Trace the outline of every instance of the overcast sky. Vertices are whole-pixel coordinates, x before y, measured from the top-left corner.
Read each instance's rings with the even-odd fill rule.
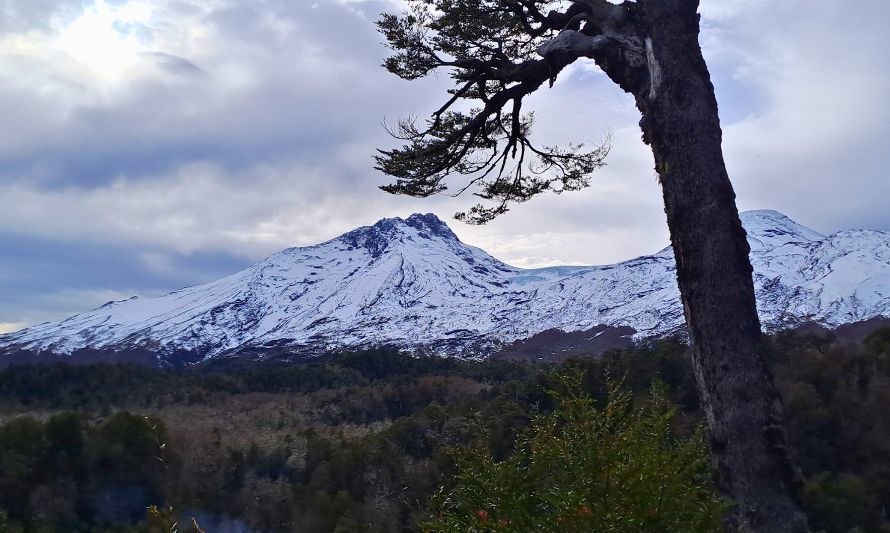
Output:
[[[446,77],[413,82],[399,80],[378,66],[387,53],[372,25],[379,12],[399,10],[397,0],[1,0],[0,13],[0,332],[59,318],[134,294],[153,295],[220,278],[287,246],[314,244],[383,217],[431,211],[446,219],[473,200],[391,198],[376,188],[388,180],[371,168],[374,149],[393,145],[380,124],[411,112],[427,114],[442,102]],[[724,130],[726,160],[742,209],[774,208],[823,233],[850,228],[890,229],[890,70],[888,66],[890,2],[883,0],[703,0],[703,47],[716,86]],[[585,192],[535,199],[481,229],[447,220],[461,238],[516,266],[607,263],[653,252],[667,245],[667,230],[650,154],[640,140],[633,102],[590,65],[577,65],[527,103],[540,117],[533,135],[540,142],[597,141],[610,132],[615,144],[607,165]]]

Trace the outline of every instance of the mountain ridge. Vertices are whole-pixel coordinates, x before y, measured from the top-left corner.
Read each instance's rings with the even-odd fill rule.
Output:
[[[503,263],[480,249],[462,243],[452,230],[433,214],[415,214],[405,218],[385,218],[314,246],[287,248],[239,272],[210,283],[181,289],[157,298],[132,298],[107,304],[57,323],[43,324],[0,336],[0,352],[23,351],[69,354],[80,349],[145,349],[157,352],[163,362],[165,354],[188,350],[205,359],[245,350],[280,346],[309,355],[345,348],[385,344],[464,357],[485,356],[510,343],[548,330],[581,331],[600,326],[632,327],[638,337],[667,335],[683,326],[671,248],[611,265],[519,268]],[[851,229],[824,236],[773,210],[742,213],[751,246],[760,315],[767,331],[810,322],[830,326],[890,315],[890,232]]]

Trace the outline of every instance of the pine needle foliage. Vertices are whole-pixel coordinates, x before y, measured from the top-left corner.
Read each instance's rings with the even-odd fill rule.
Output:
[[[536,117],[523,109],[525,98],[549,82],[551,87],[559,72],[580,57],[554,53],[544,58],[540,48],[563,29],[579,26],[588,9],[592,14],[602,9],[594,6],[571,5],[557,0],[406,0],[404,14],[383,14],[376,25],[394,53],[382,65],[390,72],[408,81],[443,72],[454,82],[443,105],[424,120],[411,115],[388,127],[389,133],[404,144],[399,148],[378,151],[375,168],[396,180],[380,188],[386,192],[423,198],[442,193],[457,196],[469,191],[483,202],[455,215],[458,220],[481,225],[508,211],[511,204],[523,203],[540,194],[577,191],[590,185],[592,173],[603,166],[612,143],[608,137],[598,144],[570,143],[561,147],[533,143],[530,134]],[[452,189],[446,183],[450,176],[464,178]]]

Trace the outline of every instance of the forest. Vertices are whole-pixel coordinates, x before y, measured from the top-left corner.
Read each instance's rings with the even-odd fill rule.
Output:
[[[128,365],[48,366],[13,366],[0,373],[0,531],[162,531],[178,520],[180,532],[197,523],[205,531],[433,531],[446,495],[470,494],[468,487],[455,488],[474,469],[501,473],[484,479],[488,491],[498,491],[510,478],[497,469],[522,455],[520,440],[533,428],[540,439],[540,421],[562,410],[559,397],[553,394],[570,375],[594,406],[611,406],[614,393],[624,398],[627,411],[648,403],[657,389],[668,417],[659,417],[688,462],[704,465],[696,477],[707,476],[706,448],[697,439],[703,424],[686,344],[680,339],[667,339],[555,364],[411,357],[385,348],[333,355],[299,364],[246,367],[205,366],[175,371]],[[825,333],[786,332],[771,337],[770,363],[785,404],[790,444],[800,466],[800,496],[813,532],[890,531],[890,413],[890,328],[877,330],[860,343],[841,342]],[[493,521],[482,509],[469,517],[480,531],[518,530],[505,520]],[[694,496],[717,507],[704,480]],[[643,431],[621,445],[645,451]],[[581,505],[576,518],[593,520],[599,509]],[[567,433],[581,417],[561,417],[558,424]],[[704,521],[685,530],[700,531],[718,527]],[[606,450],[608,434],[599,441]]]

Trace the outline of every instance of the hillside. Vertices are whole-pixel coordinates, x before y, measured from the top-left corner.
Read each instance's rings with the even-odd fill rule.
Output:
[[[0,336],[2,352],[70,354],[78,350],[146,350],[172,365],[185,352],[192,361],[242,353],[259,354],[269,347],[301,355],[314,355],[337,349],[384,344],[463,357],[483,357],[508,344],[552,329],[575,333],[603,326],[632,328],[635,339],[674,333],[683,323],[671,248],[613,265],[520,269],[503,263],[482,250],[462,243],[447,225],[433,215],[386,219],[314,246],[287,249],[233,275],[208,284],[181,289],[161,297],[110,302],[97,309],[64,320]],[[741,215],[751,244],[759,309],[765,328],[772,331],[810,322],[829,327],[890,315],[890,232],[851,230],[824,236],[774,211],[750,211]]]

